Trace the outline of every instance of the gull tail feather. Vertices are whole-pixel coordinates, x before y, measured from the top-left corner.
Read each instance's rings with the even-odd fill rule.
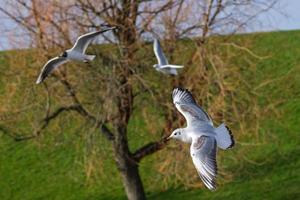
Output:
[[[235,143],[233,136],[230,129],[223,123],[218,127],[215,129],[216,135],[216,139],[218,147],[222,149],[228,149],[233,147]]]
[[[86,61],[90,61],[94,60],[96,56],[94,55],[86,55],[85,58]]]
[[[170,69],[170,74],[175,76],[179,74],[178,73],[176,69]]]

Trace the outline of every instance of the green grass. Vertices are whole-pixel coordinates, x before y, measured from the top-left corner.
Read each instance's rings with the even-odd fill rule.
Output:
[[[256,91],[261,94],[259,101],[261,107],[269,107],[268,102],[279,102],[273,106],[282,114],[277,117],[265,116],[259,128],[264,139],[257,145],[247,145],[238,141],[235,148],[225,153],[232,158],[240,151],[247,149],[246,158],[236,162],[232,162],[224,157],[221,163],[226,163],[226,171],[235,172],[232,180],[221,185],[216,192],[211,192],[206,189],[192,189],[186,190],[182,187],[170,188],[165,190],[156,183],[154,187],[147,177],[158,176],[152,166],[155,156],[150,156],[141,163],[140,167],[141,173],[149,199],[257,199],[298,199],[300,194],[300,77],[300,31],[291,31],[287,32],[280,32],[242,35],[237,37],[242,40],[248,40],[252,42],[253,50],[256,54],[270,56],[257,62],[254,78],[245,70],[242,75],[252,84],[253,88],[258,87],[266,78],[273,81],[260,86]],[[95,145],[101,144],[100,150],[106,149],[107,154],[103,156],[103,169],[105,175],[97,175],[87,178],[84,166],[86,155],[92,156],[84,136],[78,134],[79,131],[72,128],[77,123],[70,121],[65,126],[62,134],[54,134],[50,131],[36,141],[16,142],[4,134],[0,134],[0,199],[119,199],[126,199],[118,173],[111,158],[111,151],[108,144],[101,135],[94,138]],[[134,149],[147,142],[136,137],[138,131],[146,127],[145,122],[139,119],[140,112],[136,112],[129,125],[129,137],[134,138],[130,143],[131,148]],[[1,51],[0,58],[0,69],[6,68],[6,62]],[[159,116],[159,112],[152,108],[148,111],[150,115]],[[5,82],[0,80],[0,94],[3,94]],[[150,135],[149,140],[160,136]]]

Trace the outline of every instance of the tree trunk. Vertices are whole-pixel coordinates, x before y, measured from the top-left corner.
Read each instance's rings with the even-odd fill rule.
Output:
[[[116,133],[114,140],[114,151],[117,167],[122,177],[123,184],[128,198],[130,200],[142,200],[146,199],[144,190],[142,182],[139,173],[138,168],[138,164],[132,157],[128,144],[127,132],[127,128],[132,111],[133,102],[132,87],[127,81],[126,77],[130,75],[128,68],[124,68],[125,70],[121,76],[119,77],[119,81],[120,85],[119,93],[116,100],[118,108],[118,119],[115,121]],[[128,66],[127,64],[122,66]]]
[[[126,128],[124,127],[119,127],[117,136],[114,141],[114,150],[116,163],[119,171],[122,177],[122,181],[128,198],[130,200],[142,200],[146,199],[146,198],[142,182],[139,174],[138,167],[138,163],[134,161],[131,157],[131,155],[128,148],[128,144],[126,135]]]
[[[121,45],[121,65],[117,69],[116,73],[118,82],[117,89],[119,92],[116,98],[116,102],[118,109],[118,119],[115,120],[114,125],[117,129],[114,141],[114,150],[116,163],[121,176],[128,200],[142,200],[146,199],[145,193],[138,169],[138,162],[134,160],[128,146],[127,133],[127,128],[132,111],[133,105],[133,90],[131,84],[127,81],[132,74],[130,67],[134,66],[134,54],[136,47],[136,42],[137,38],[136,31],[136,21],[139,2],[135,1],[121,1],[121,10],[117,8],[117,16],[114,21],[118,24],[118,28],[117,37]]]
[[[145,200],[146,198],[143,186],[139,173],[138,169],[138,165],[129,161],[129,162],[126,167],[126,169],[120,170],[121,175],[122,177],[123,183],[127,196],[129,200]]]

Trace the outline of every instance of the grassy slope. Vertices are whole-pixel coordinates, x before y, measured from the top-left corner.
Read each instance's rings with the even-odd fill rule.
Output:
[[[257,66],[256,77],[253,77],[254,82],[260,83],[263,79],[271,78],[273,81],[263,87],[259,88],[258,91],[274,101],[282,100],[285,103],[281,103],[275,107],[282,113],[279,119],[271,116],[266,119],[260,128],[261,132],[268,131],[271,137],[275,138],[274,142],[251,147],[253,149],[248,156],[254,163],[245,163],[245,165],[240,171],[240,175],[234,178],[233,182],[226,184],[221,187],[215,193],[205,190],[200,190],[184,191],[181,189],[172,189],[166,192],[152,195],[152,199],[238,199],[295,199],[299,198],[300,192],[300,142],[299,138],[300,130],[300,51],[300,31],[293,31],[290,32],[264,33],[254,40],[255,52],[261,55],[271,55],[271,58],[260,61]],[[250,148],[242,145],[237,145],[236,148]],[[242,37],[254,37],[249,34]],[[261,99],[262,104],[264,105],[264,99]]]
[[[268,132],[275,138],[274,142],[266,142],[261,145],[247,146],[239,144],[235,148],[253,148],[247,156],[256,164],[245,163],[239,170],[239,175],[234,177],[232,182],[223,185],[214,193],[202,189],[186,191],[181,188],[174,188],[161,192],[158,187],[156,191],[148,194],[150,199],[215,199],[219,198],[242,199],[296,199],[300,194],[299,186],[300,182],[300,143],[299,138],[300,130],[299,126],[300,120],[300,31],[291,32],[266,33],[256,37],[249,35],[243,37],[253,38],[256,53],[260,55],[271,55],[271,58],[262,60],[257,65],[257,76],[252,78],[253,85],[260,83],[267,77],[273,79],[274,81],[256,90],[272,100],[282,99],[284,103],[278,104],[276,109],[282,111],[281,120],[276,119],[271,116],[266,119],[260,128],[262,133]],[[59,141],[46,136],[42,140],[49,140],[49,145],[42,145],[32,141],[20,143],[16,143],[6,136],[0,134],[0,199],[114,199],[124,198],[118,174],[112,165],[112,161],[105,162],[106,169],[110,168],[110,175],[104,178],[100,177],[92,181],[86,181],[83,165],[83,149],[84,143],[75,134],[66,134],[73,131],[67,129],[61,144],[54,141]],[[142,177],[148,186],[147,177],[153,174],[146,164],[153,161],[151,157],[141,164]],[[133,131],[135,126],[144,126],[134,119],[130,127]],[[238,167],[232,164],[229,169],[233,171]],[[265,106],[265,99],[261,99],[261,104]],[[229,154],[234,155],[236,150],[232,150]]]

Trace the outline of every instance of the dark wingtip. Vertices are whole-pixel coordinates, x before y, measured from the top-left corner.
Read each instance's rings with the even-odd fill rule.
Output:
[[[181,87],[176,87],[172,90],[178,89],[177,90],[183,91],[187,90]]]
[[[34,83],[39,84],[44,80],[43,78],[39,76],[36,81],[36,82]]]
[[[100,27],[100,30],[95,31],[99,34],[104,33],[108,31],[113,30],[117,28],[117,26],[109,26],[105,27],[107,26],[104,26]]]
[[[176,87],[175,89],[174,87],[174,91],[176,89],[180,91],[181,92],[185,92],[192,96],[192,94],[188,89],[181,87]]]
[[[100,25],[101,28],[112,29],[114,29],[118,27],[115,25],[105,24]]]
[[[188,89],[180,87],[177,87],[179,91],[180,90],[182,92],[186,92],[190,94],[191,96],[192,94]]]
[[[172,90],[175,91],[176,90],[182,92],[188,92],[190,95],[191,93],[189,90],[182,87],[176,87]]]
[[[189,90],[179,86],[180,87],[175,87],[173,90],[172,97],[173,99],[175,95],[179,92],[180,92],[186,93],[191,97],[192,101],[196,102],[192,94]]]
[[[186,89],[179,87],[175,87],[174,89],[173,87],[172,97],[173,99],[175,95],[179,92],[184,92]]]
[[[232,142],[228,148],[227,149],[233,148],[235,146],[235,142],[231,129],[227,126],[225,126],[228,131],[231,138],[231,142]]]

